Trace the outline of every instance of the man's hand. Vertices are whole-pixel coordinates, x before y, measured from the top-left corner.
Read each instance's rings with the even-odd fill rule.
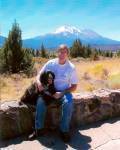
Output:
[[[36,83],[37,85],[37,87],[39,91],[40,92],[44,90],[44,88],[41,83]]]
[[[61,92],[57,92],[52,96],[56,99],[58,99],[62,97],[63,95],[63,93]]]

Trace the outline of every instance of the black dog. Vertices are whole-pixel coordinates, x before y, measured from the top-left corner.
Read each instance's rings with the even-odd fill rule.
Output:
[[[52,102],[57,100],[59,99],[56,99],[51,95],[55,94],[56,90],[54,85],[54,81],[55,77],[54,73],[50,71],[46,71],[48,72],[43,72],[40,77],[40,81],[45,90],[44,90],[40,92],[39,91],[36,83],[34,83],[26,90],[24,94],[21,98],[19,104],[21,105],[23,103],[27,104],[36,105],[38,97],[39,96],[43,97],[44,100],[47,106],[48,105],[52,103]]]

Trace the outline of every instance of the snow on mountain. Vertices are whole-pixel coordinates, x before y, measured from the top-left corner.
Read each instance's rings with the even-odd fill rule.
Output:
[[[93,39],[97,39],[103,37],[101,35],[90,29],[80,29],[73,26],[69,26],[65,25],[66,26],[62,26],[56,29],[55,32],[51,33],[52,34],[64,36],[66,36],[78,38],[86,40],[87,38],[87,40],[90,39],[90,40]]]
[[[77,34],[81,32],[79,29],[73,26],[68,26],[64,25],[66,26],[62,26],[56,29],[55,32],[52,33],[56,34],[63,33],[67,33],[76,34],[77,32]]]

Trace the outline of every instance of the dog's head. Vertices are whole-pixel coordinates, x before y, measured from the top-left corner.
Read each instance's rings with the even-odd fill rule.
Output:
[[[49,85],[54,83],[55,76],[53,72],[49,71],[44,71],[46,72],[41,73],[40,77],[40,81],[42,84],[43,85]]]

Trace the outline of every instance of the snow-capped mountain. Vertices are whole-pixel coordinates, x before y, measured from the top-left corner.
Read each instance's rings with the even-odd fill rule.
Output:
[[[54,32],[46,34],[43,36],[38,36],[34,38],[23,40],[24,47],[40,48],[40,47],[42,43],[44,44],[46,48],[55,48],[60,44],[64,44],[62,43],[69,45],[67,46],[71,46],[73,42],[75,39],[79,39],[81,40],[83,44],[98,45],[106,45],[110,44],[114,45],[116,44],[120,44],[120,41],[116,41],[108,38],[103,37],[94,31],[89,29],[82,29],[82,30],[73,26],[69,26],[65,25],[66,26],[62,26],[56,29]]]
[[[58,47],[59,44],[64,44],[62,43],[69,45],[67,46],[71,46],[74,40],[76,39],[80,39],[83,44],[90,44],[91,46],[94,45],[110,45],[114,45],[115,48],[115,45],[120,45],[120,41],[118,41],[103,37],[103,36],[90,29],[80,29],[73,26],[64,25],[66,26],[62,26],[56,29],[54,32],[43,35],[38,36],[33,38],[28,39],[24,39],[23,42],[23,47],[33,48],[35,49],[39,49],[41,46],[41,44],[44,44],[45,47],[49,49],[53,49],[57,47]]]

